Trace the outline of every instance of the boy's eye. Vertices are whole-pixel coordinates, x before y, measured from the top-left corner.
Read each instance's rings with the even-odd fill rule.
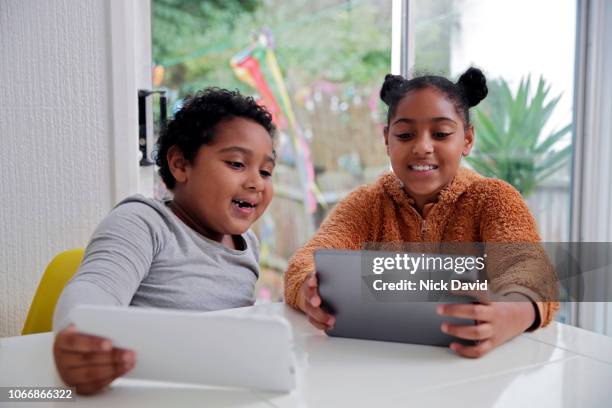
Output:
[[[233,168],[238,169],[244,168],[244,164],[240,162],[230,161],[226,161],[226,162],[229,166]]]
[[[267,178],[271,177],[272,175],[272,173],[268,171],[264,170],[261,170],[260,173],[262,177]]]
[[[402,134],[397,134],[396,136],[398,139],[405,140],[412,138],[415,135],[412,133],[400,133]]]

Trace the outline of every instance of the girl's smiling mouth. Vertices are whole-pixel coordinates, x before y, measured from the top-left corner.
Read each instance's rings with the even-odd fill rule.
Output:
[[[409,165],[408,168],[413,171],[420,172],[427,172],[432,171],[438,169],[438,166],[433,164],[417,164],[413,165]]]

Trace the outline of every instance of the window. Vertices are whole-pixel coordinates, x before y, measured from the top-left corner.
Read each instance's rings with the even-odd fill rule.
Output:
[[[279,157],[274,177],[275,197],[269,209],[255,227],[262,244],[261,257],[263,268],[257,295],[261,300],[278,298],[282,285],[279,272],[284,271],[288,259],[314,232],[329,209],[356,186],[373,180],[389,166],[382,138],[382,112],[378,95],[384,76],[391,70],[391,2],[322,0],[241,2],[237,1],[219,2],[193,9],[190,1],[153,0],[153,56],[156,67],[155,85],[166,90],[172,107],[178,107],[182,98],[190,92],[209,86],[237,88],[244,94],[253,95],[273,111],[279,131],[276,147]],[[163,188],[158,188],[158,195],[163,195]]]
[[[459,1],[445,0],[412,0],[407,2],[410,17],[409,30],[414,53],[410,56],[412,72],[448,75],[455,79],[471,65],[483,70],[488,79],[489,95],[471,114],[476,133],[476,145],[466,164],[486,176],[496,177],[507,181],[520,191],[536,219],[543,241],[548,242],[565,242],[570,240],[572,138],[576,23],[576,0],[544,0],[536,2],[525,0],[502,1],[472,0]],[[567,322],[568,311],[563,309],[557,318]]]

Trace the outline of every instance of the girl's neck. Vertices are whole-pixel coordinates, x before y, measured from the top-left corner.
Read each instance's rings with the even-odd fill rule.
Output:
[[[452,184],[456,177],[452,177],[454,178],[447,184],[443,186],[438,190],[428,195],[424,196],[417,196],[411,193],[402,181],[402,187],[407,196],[411,198],[414,202],[414,207],[421,216],[423,216],[423,212],[426,205],[437,202],[441,192],[446,189]]]
[[[426,196],[419,197],[409,192],[407,188],[404,185],[403,189],[407,196],[413,200],[414,202],[413,206],[422,217],[423,215],[423,211],[426,205],[432,203],[436,202],[438,199],[439,191],[434,194]]]
[[[430,199],[420,200],[414,199],[414,207],[421,216],[424,217],[424,209],[427,204],[433,203],[437,201],[437,194],[434,199]]]

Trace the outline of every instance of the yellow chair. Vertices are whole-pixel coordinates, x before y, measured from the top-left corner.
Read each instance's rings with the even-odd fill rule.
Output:
[[[64,287],[77,270],[82,260],[84,253],[84,249],[72,249],[60,253],[54,257],[47,267],[38,286],[28,313],[27,318],[22,331],[23,335],[52,331],[52,319],[56,303]]]

